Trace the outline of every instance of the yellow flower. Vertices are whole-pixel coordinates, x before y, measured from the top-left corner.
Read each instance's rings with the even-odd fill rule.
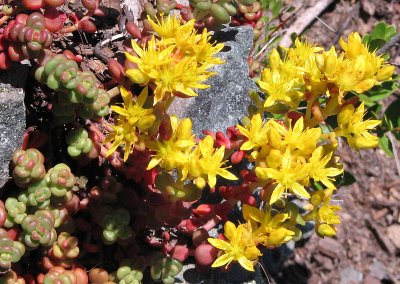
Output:
[[[197,149],[201,154],[201,158],[196,162],[199,168],[202,176],[207,176],[208,183],[211,188],[216,185],[216,176],[218,175],[226,179],[231,180],[237,180],[237,177],[231,173],[227,169],[228,167],[223,168],[222,166],[226,163],[226,159],[224,162],[223,160],[225,152],[225,146],[221,146],[220,148],[216,149],[213,148],[214,141],[212,137],[208,135],[201,141],[200,141]]]
[[[251,119],[250,125],[246,127],[239,125],[235,125],[239,130],[241,134],[248,138],[248,141],[242,144],[240,149],[245,151],[250,150],[254,148],[259,148],[268,143],[268,135],[269,127],[268,123],[263,123],[260,113],[256,113]]]
[[[293,61],[289,60],[282,61],[277,50],[273,50],[269,59],[270,67],[263,70],[260,81],[258,81],[261,90],[267,94],[267,98],[264,103],[264,107],[269,107],[279,102],[288,104],[290,106],[295,108],[304,96],[303,91],[304,88],[303,75],[302,71],[295,65]]]
[[[373,129],[382,122],[379,120],[369,120],[363,121],[364,112],[364,105],[363,101],[356,110],[352,104],[345,106],[340,112],[337,117],[338,127],[334,131],[337,136],[341,136],[346,137],[348,144],[349,142],[350,147],[356,150],[373,148],[378,145],[378,138],[367,131]]]
[[[155,67],[149,71],[148,76],[154,79],[156,87],[154,91],[155,97],[155,102],[160,101],[170,96],[172,96],[178,92],[190,97],[197,96],[197,93],[192,89],[205,89],[209,87],[209,85],[199,83],[202,82],[215,73],[207,72],[202,68],[198,67],[197,62],[194,57],[185,57],[177,63],[167,64]]]
[[[143,108],[148,96],[148,91],[146,86],[143,90],[134,104],[131,94],[123,87],[119,87],[123,101],[122,107],[116,106],[111,106],[111,108],[118,116],[116,125],[110,126],[113,130],[107,137],[104,142],[105,143],[113,142],[106,154],[108,156],[114,152],[115,152],[119,145],[124,145],[125,149],[124,154],[124,161],[126,161],[135,144],[139,139],[139,132],[143,133],[151,127],[155,120],[155,116],[153,113],[153,109],[147,109]]]
[[[293,48],[289,48],[287,54],[289,60],[293,60],[294,61],[296,65],[300,66],[304,65],[307,60],[316,53],[320,52],[324,50],[322,47],[320,47],[313,45],[306,41],[301,41],[297,38],[296,38],[294,47]]]
[[[189,21],[182,25],[181,22],[181,18],[171,15],[166,17],[161,17],[160,16],[161,20],[157,19],[157,22],[153,21],[149,16],[147,18],[154,31],[157,33],[160,38],[167,39],[172,39],[177,40],[181,38],[186,39],[191,36],[194,32],[194,25],[195,21],[193,20]]]
[[[192,133],[192,121],[188,118],[184,119],[179,122],[177,116],[171,116],[170,119],[172,130],[172,134],[170,140],[164,140],[160,139],[156,141],[149,141],[145,144],[150,149],[155,152],[148,165],[147,170],[151,169],[158,165],[167,170],[172,170],[175,168],[180,168],[188,162],[190,152],[195,144],[194,140],[194,136]]]
[[[304,95],[301,91],[302,84],[299,83],[299,79],[291,76],[290,74],[285,74],[278,70],[267,68],[262,71],[261,79],[258,83],[260,87],[260,89],[268,95],[264,103],[264,107],[269,107],[273,105],[278,102],[282,102],[288,104],[289,106],[296,107]]]
[[[233,261],[238,261],[240,265],[244,268],[249,271],[254,271],[254,263],[258,261],[258,257],[262,255],[257,248],[252,238],[252,229],[250,223],[244,224],[240,224],[237,228],[233,223],[229,221],[224,224],[224,234],[228,240],[226,241],[218,239],[208,238],[208,242],[215,247],[223,251],[222,255],[216,259],[212,265],[212,267],[228,266]]]
[[[282,195],[287,189],[298,196],[306,198],[310,198],[309,194],[301,183],[308,178],[309,165],[299,164],[292,162],[292,158],[289,147],[287,148],[282,158],[281,166],[279,169],[259,167],[256,167],[255,172],[258,178],[263,179],[261,180],[273,179],[277,185],[273,192],[270,200],[270,204],[275,203]]]
[[[251,223],[253,230],[253,236],[256,244],[261,243],[265,246],[269,248],[273,248],[281,245],[287,242],[292,239],[295,234],[293,231],[285,227],[285,222],[288,218],[290,214],[284,213],[278,213],[273,216],[271,210],[261,210],[251,206],[244,204],[242,207],[243,217],[246,221]]]
[[[331,188],[336,189],[335,185],[330,181],[335,181],[334,177],[342,173],[343,169],[332,167],[325,167],[331,161],[333,153],[332,151],[324,156],[324,150],[323,146],[319,146],[318,148],[314,150],[310,159],[309,160],[310,166],[311,164],[310,171],[310,177],[317,181],[321,181],[327,188]]]
[[[127,60],[136,64],[138,68],[128,69],[126,72],[127,77],[133,82],[142,85],[146,85],[153,83],[156,87],[154,91],[154,103],[176,96],[190,97],[197,96],[195,89],[204,89],[210,86],[202,83],[216,74],[207,70],[214,65],[223,63],[223,61],[215,56],[223,47],[223,44],[214,45],[210,43],[210,35],[205,29],[202,34],[198,34],[194,26],[194,19],[182,25],[180,19],[170,15],[169,16],[155,22],[149,18],[149,21],[153,28],[160,38],[153,36],[146,46],[140,46],[133,40],[132,45],[135,55],[126,52]]]
[[[307,129],[309,128],[304,129],[304,120],[301,116],[296,122],[292,128],[290,120],[290,127],[284,137],[282,143],[289,146],[291,151],[294,152],[297,148],[302,155],[307,155],[311,153],[316,147],[316,145],[322,134],[320,127],[315,128]]]
[[[113,130],[107,137],[103,142],[106,143],[112,142],[111,147],[107,150],[106,156],[108,156],[115,152],[118,147],[122,145],[125,148],[124,153],[124,161],[128,160],[129,155],[132,151],[133,147],[139,139],[136,132],[136,127],[127,123],[127,119],[117,119],[117,125],[110,125]]]
[[[216,44],[210,44],[211,35],[207,31],[207,29],[204,29],[199,40],[196,44],[191,45],[191,47],[198,63],[202,64],[203,67],[207,69],[215,65],[219,64],[223,64],[225,62],[221,58],[214,56],[224,48],[224,44],[220,43]]]
[[[335,225],[340,224],[340,217],[335,213],[341,209],[341,207],[337,205],[330,205],[331,199],[332,194],[334,189],[329,188],[322,191],[317,191],[313,193],[310,199],[310,204],[312,209],[309,213],[304,216],[304,220],[308,221],[313,220],[316,222],[316,231],[319,236],[326,236],[331,237],[336,234],[336,229]]]

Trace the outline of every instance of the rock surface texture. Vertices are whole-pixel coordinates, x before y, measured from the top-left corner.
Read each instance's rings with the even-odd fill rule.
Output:
[[[26,66],[20,65],[16,65],[6,71],[0,71],[0,189],[9,180],[9,166],[13,151],[21,146],[22,140],[26,125],[26,121],[24,99],[24,87],[26,82],[28,71]]]
[[[247,112],[247,106],[251,103],[247,93],[251,90],[258,90],[257,86],[249,77],[249,72],[247,60],[253,41],[253,34],[251,28],[247,26],[235,28],[227,27],[215,33],[213,39],[217,41],[225,44],[224,49],[217,55],[226,61],[225,64],[215,66],[210,71],[218,73],[205,82],[212,87],[207,89],[198,91],[199,96],[186,99],[176,98],[169,109],[170,114],[175,114],[180,117],[188,117],[192,118],[193,124],[193,132],[197,134],[201,134],[202,130],[207,129],[213,131],[220,131],[225,132],[227,127],[237,124],[239,119]]]

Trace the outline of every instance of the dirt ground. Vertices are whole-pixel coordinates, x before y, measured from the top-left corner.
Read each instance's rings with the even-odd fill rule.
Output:
[[[283,271],[279,278],[272,280],[278,283],[364,283],[368,284],[389,283],[400,283],[400,182],[399,169],[394,158],[388,158],[382,150],[372,150],[355,153],[348,147],[341,147],[338,153],[347,171],[351,172],[356,177],[357,182],[349,186],[340,188],[335,198],[342,206],[341,216],[342,222],[338,229],[337,237],[332,239],[321,239],[314,234],[309,241],[302,244],[297,244],[292,257],[285,262]],[[371,30],[377,22],[384,21],[395,26],[400,30],[400,1],[379,0],[347,1],[333,1],[333,2],[308,28],[304,34],[315,42],[326,47],[337,43],[342,35],[346,36],[353,31],[357,31],[362,34]],[[390,61],[396,65],[400,63],[400,50],[398,46],[392,48]],[[307,7],[314,5],[317,1],[286,1],[295,5],[304,4],[303,12],[307,13]],[[400,160],[400,142],[396,141],[397,156]],[[301,17],[301,12],[296,16]]]

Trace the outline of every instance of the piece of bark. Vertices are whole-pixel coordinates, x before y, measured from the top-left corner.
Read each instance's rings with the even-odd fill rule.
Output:
[[[336,0],[321,0],[317,2],[317,3],[306,10],[300,15],[298,16],[296,20],[287,30],[279,44],[280,45],[287,48],[291,46],[292,42],[291,36],[293,33],[300,34],[329,6]]]

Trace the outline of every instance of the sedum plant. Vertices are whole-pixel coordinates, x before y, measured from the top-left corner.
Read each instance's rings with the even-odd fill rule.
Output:
[[[102,238],[105,244],[109,245],[115,243],[119,239],[123,239],[121,240],[127,239],[131,237],[131,230],[129,226],[130,220],[130,216],[129,212],[124,209],[119,209],[109,214],[106,214],[102,220],[101,225],[103,228]]]
[[[115,281],[119,284],[138,284],[142,283],[143,278],[143,274],[141,270],[137,269],[136,265],[130,260],[125,260],[123,261],[122,261],[118,269],[115,274],[117,281]]]
[[[45,179],[36,182],[32,184],[28,188],[28,189],[22,192],[18,195],[18,200],[29,206],[35,206],[40,209],[46,209],[50,205],[51,197],[52,194],[50,189]]]
[[[17,241],[12,240],[8,235],[7,231],[3,230],[5,229],[0,228],[0,270],[4,272],[10,270],[12,262],[13,263],[17,263],[25,253],[25,246],[21,243]]]
[[[4,31],[4,35],[7,40],[11,42],[8,50],[8,54],[13,61],[20,61],[27,58],[37,58],[42,54],[44,49],[49,47],[52,43],[54,35],[45,28],[46,23],[44,17],[41,13],[35,12],[29,15],[19,14],[17,18],[8,24]]]
[[[31,182],[40,180],[44,176],[46,172],[44,165],[44,158],[43,154],[36,149],[28,149],[26,150],[19,150],[15,151],[13,155],[12,160],[14,166],[13,175],[14,181],[18,186],[23,188],[28,186]]]
[[[170,284],[175,282],[175,278],[174,278],[182,269],[183,268],[182,263],[175,259],[170,257],[164,257],[161,255],[159,255],[154,258],[150,271],[151,276],[154,281],[161,281],[165,284]]]
[[[18,201],[16,198],[10,197],[6,200],[5,204],[5,208],[7,212],[7,218],[4,224],[5,227],[11,227],[15,224],[21,224],[23,220],[27,215],[26,210],[26,204],[23,202]]]
[[[72,197],[72,193],[71,191],[75,183],[76,179],[74,175],[71,172],[70,168],[66,164],[60,163],[55,166],[49,170],[44,179],[51,192],[53,199],[56,203],[60,202],[63,203],[68,202]]]
[[[35,249],[40,245],[47,246],[51,246],[55,242],[57,238],[57,234],[54,228],[55,223],[55,219],[53,213],[49,210],[37,210],[34,215],[27,215],[23,220],[21,224],[22,230],[21,239],[27,247],[27,249]]]
[[[58,92],[54,99],[52,110],[59,123],[68,123],[73,121],[77,115],[87,119],[99,116],[104,116],[108,114],[108,110],[109,96],[106,91],[98,88],[97,85],[95,75],[89,71],[80,71],[77,63],[73,60],[69,59],[63,54],[53,55],[48,53],[42,65],[35,71],[35,77],[39,82],[46,83],[48,87]]]
[[[81,155],[82,154],[86,154],[90,152],[93,147],[93,145],[92,141],[88,136],[88,132],[83,128],[77,128],[77,129],[70,131],[66,137],[66,141],[68,145],[67,151],[70,156],[73,157],[77,157]]]
[[[119,85],[111,91],[113,116],[109,116],[110,94],[99,86],[94,74],[80,69],[78,63],[83,59],[67,51],[56,55],[45,49],[53,38],[43,17],[53,16],[58,25],[53,29],[61,34],[83,29],[82,25],[88,24],[86,31],[95,31],[90,16],[104,16],[108,10],[100,6],[100,1],[82,0],[86,15],[68,14],[73,26],[64,25],[66,15],[55,7],[65,4],[62,0],[21,1],[26,8],[38,11],[27,15],[15,15],[19,9],[5,9],[7,15],[0,17],[0,23],[11,20],[0,35],[0,68],[4,69],[10,57],[17,61],[29,57],[40,64],[35,73],[35,78],[55,92],[47,109],[52,111],[58,124],[74,122],[73,126],[52,128],[53,138],[63,137],[65,129],[75,129],[66,135],[67,151],[72,158],[60,157],[66,163],[52,164],[51,154],[58,153],[58,144],[34,130],[28,130],[21,149],[13,155],[13,175],[15,184],[23,190],[5,193],[5,202],[0,202],[0,222],[8,231],[0,229],[0,269],[8,270],[28,252],[16,270],[24,272],[22,277],[11,271],[0,278],[0,283],[142,283],[148,272],[154,281],[172,284],[189,256],[194,256],[199,272],[219,267],[227,269],[234,261],[251,272],[264,252],[301,238],[301,228],[308,222],[313,222],[318,237],[335,237],[340,219],[338,212],[342,208],[333,200],[345,173],[336,152],[342,138],[356,151],[373,148],[382,140],[373,134],[378,127],[396,132],[397,117],[388,112],[383,126],[378,118],[366,113],[372,106],[371,92],[385,88],[393,79],[394,67],[375,51],[393,36],[393,28],[386,27],[377,29],[386,31],[383,37],[377,30],[363,38],[354,32],[340,42],[340,49],[332,48],[327,50],[299,39],[288,49],[273,50],[258,82],[263,94],[249,93],[253,102],[239,124],[227,128],[226,133],[205,130],[203,138],[193,135],[191,118],[180,118],[170,113],[169,107],[175,98],[192,98],[198,96],[196,89],[208,89],[207,80],[215,75],[212,68],[224,63],[218,56],[224,45],[212,42],[211,34],[205,27],[216,28],[225,23],[253,25],[255,46],[263,42],[264,25],[273,34],[279,27],[271,27],[268,19],[262,18],[263,6],[270,5],[273,18],[280,18],[282,1],[217,1],[195,0],[189,2],[194,11],[171,0],[156,0],[156,9],[148,2],[144,8],[148,15],[142,32],[132,21],[126,25],[126,30],[134,39],[129,47],[124,44],[126,59],[124,68],[115,60],[110,60],[109,69],[114,81],[104,82],[104,86]],[[46,174],[43,155],[36,149],[26,149],[28,144],[45,149],[50,156],[49,169]],[[221,224],[224,230],[217,238],[210,237],[209,231]],[[230,213],[236,207],[241,210],[241,224],[232,219]],[[93,150],[98,158],[90,162],[82,157]],[[80,175],[94,174],[85,181],[76,178],[71,169]],[[170,9],[180,9],[182,17],[169,14]],[[91,164],[86,168],[77,168],[77,162]],[[259,50],[254,58],[263,53],[264,47],[258,46]],[[208,200],[216,191],[219,199]],[[118,267],[113,264],[127,258]],[[100,265],[113,269],[95,268]],[[22,266],[29,262],[29,270]]]
[[[255,104],[250,109],[250,117],[245,117],[237,127],[244,139],[240,149],[247,152],[248,159],[254,164],[258,185],[265,191],[262,196],[265,203],[262,209],[246,205],[242,208],[244,218],[247,223],[236,226],[229,222],[225,224],[225,234],[226,240],[209,238],[209,242],[221,251],[219,258],[213,263],[213,267],[226,266],[235,260],[246,269],[252,271],[261,253],[258,248],[260,244],[268,248],[280,245],[294,238],[297,234],[294,225],[303,225],[305,221],[314,221],[316,225],[315,229],[318,235],[331,237],[336,234],[336,226],[341,221],[336,212],[342,208],[338,205],[332,205],[331,199],[336,189],[336,180],[343,172],[342,166],[334,153],[338,145],[338,137],[344,137],[353,150],[369,149],[378,146],[378,138],[370,133],[381,121],[365,119],[364,102],[358,103],[358,96],[391,77],[395,68],[385,63],[383,58],[368,50],[357,33],[349,34],[347,42],[339,40],[343,51],[339,52],[333,47],[328,51],[297,39],[293,48],[286,50],[283,59],[275,49],[270,56],[270,68],[264,69],[259,83],[260,87],[265,93],[265,99],[261,100],[256,93],[251,95]],[[295,223],[288,222],[290,215],[286,213],[279,213],[281,203],[287,204],[293,197],[305,200],[307,204],[303,208],[306,212],[303,216],[296,214]],[[324,121],[331,116],[336,117],[337,127],[332,127]],[[306,108],[304,113],[299,112],[298,107],[303,102]]]

